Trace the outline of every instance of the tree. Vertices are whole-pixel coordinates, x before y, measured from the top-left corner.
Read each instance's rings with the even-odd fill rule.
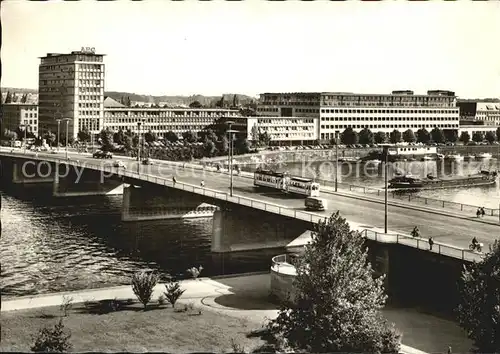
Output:
[[[294,280],[295,294],[294,304],[284,304],[280,310],[276,319],[270,322],[269,328],[279,339],[283,338],[292,350],[303,352],[344,352],[399,353],[401,335],[384,320],[380,312],[386,301],[383,286],[384,277],[374,278],[372,268],[368,261],[364,237],[358,232],[351,231],[348,223],[337,212],[328,219],[319,222],[314,231],[311,243],[307,245],[303,254],[296,264],[297,275]]]
[[[21,98],[20,103],[25,103],[27,102],[28,94],[26,93],[24,94],[23,94]]]
[[[271,141],[272,140],[270,135],[266,132],[268,131],[264,131],[263,133],[259,132],[259,138],[258,136],[259,143],[263,144],[265,146],[269,146]]]
[[[445,142],[445,136],[443,130],[442,130],[437,127],[435,127],[430,133],[432,141],[435,143],[440,144]]]
[[[459,285],[460,295],[460,300],[457,308],[458,320],[460,325],[466,332],[469,338],[473,340],[479,353],[500,353],[500,242],[496,240],[486,255],[480,262],[471,264],[464,269]]]
[[[90,133],[87,127],[84,127],[83,130],[82,130],[77,133],[77,137],[79,141],[84,142],[90,142],[91,138]]]
[[[491,144],[496,141],[496,136],[495,132],[491,131],[488,131],[485,136],[485,138],[489,143],[490,144]]]
[[[403,140],[404,141],[408,143],[412,143],[416,142],[416,137],[413,131],[414,130],[409,129],[405,131],[404,131],[402,136]]]
[[[113,138],[113,142],[119,145],[123,145],[124,143],[124,131],[120,128],[115,134],[114,132]]]
[[[125,134],[123,138],[123,145],[125,150],[128,151],[132,150],[133,140],[132,136]]]
[[[382,132],[376,132],[374,136],[374,140],[376,144],[382,144],[387,142],[387,137],[386,133]]]
[[[341,142],[346,145],[350,145],[357,144],[358,142],[358,134],[351,128],[353,127],[347,127],[341,135]]]
[[[179,139],[179,137],[172,131],[168,131],[165,135],[165,139],[170,142],[174,143],[178,141]]]
[[[145,134],[144,138],[147,143],[149,143],[153,142],[157,140],[157,135],[150,130]]]
[[[369,145],[374,143],[374,136],[370,129],[369,129],[365,127],[365,128],[360,131],[359,134],[359,143],[361,144],[365,144]]]
[[[429,132],[424,128],[420,128],[416,133],[417,142],[425,144],[429,142],[431,138],[431,136]]]
[[[460,136],[459,140],[465,144],[467,144],[470,140],[470,135],[467,131],[463,131]]]
[[[446,141],[454,143],[458,141],[458,131],[454,129],[445,129],[444,132],[445,139]]]
[[[99,136],[101,143],[103,152],[104,151],[111,151],[113,148],[113,132],[107,128],[105,129],[104,129],[100,132]]]
[[[152,272],[141,271],[136,273],[132,277],[132,288],[134,293],[143,305],[146,311],[147,305],[150,301],[155,287],[159,279],[158,275]]]
[[[10,91],[8,91],[6,95],[5,102],[3,103],[12,103],[12,95]]]
[[[125,104],[127,107],[131,107],[131,101],[129,96],[127,96],[125,103]]]
[[[52,146],[56,140],[56,135],[49,130],[44,134],[43,138],[47,141],[45,142],[50,146]]]
[[[205,154],[205,156],[210,157],[212,157],[216,155],[217,153],[217,149],[214,141],[210,140],[209,140],[205,142],[203,147]]]
[[[12,96],[12,101],[13,103],[17,103],[18,101],[18,95],[15,93],[13,93]]]
[[[484,140],[484,136],[482,132],[476,131],[478,132],[474,132],[472,136],[472,140],[476,142],[482,142]]]
[[[175,307],[175,304],[185,291],[185,290],[181,289],[180,284],[177,282],[170,282],[166,284],[165,283],[166,292],[164,292],[164,295],[169,302],[172,306],[173,307]]]
[[[400,131],[396,129],[394,129],[390,134],[389,138],[390,142],[390,143],[395,144],[399,143],[401,141],[402,135]]]
[[[236,154],[245,154],[250,152],[250,144],[247,139],[244,135],[238,135],[235,140],[234,143],[234,147]]]
[[[499,126],[496,130],[496,135],[497,141],[499,141],[500,143],[500,128]]]
[[[223,136],[220,141],[219,140],[216,144],[217,149],[221,155],[226,155],[228,154],[229,144],[228,138],[225,136]]]
[[[200,102],[196,100],[197,101],[194,101],[191,103],[189,105],[190,108],[201,108],[203,107],[201,103]]]
[[[198,141],[198,137],[196,133],[190,130],[191,131],[187,131],[183,133],[182,134],[183,140],[189,143],[194,143]]]
[[[4,132],[4,137],[12,142],[16,140],[17,140],[18,136],[16,132],[11,131],[7,129]]]
[[[236,108],[237,107],[239,106],[239,101],[237,96],[236,93],[233,97],[233,102],[232,106]]]

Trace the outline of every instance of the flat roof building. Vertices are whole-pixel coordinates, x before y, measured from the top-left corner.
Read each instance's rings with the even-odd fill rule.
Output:
[[[38,127],[38,105],[29,103],[4,103],[2,106],[2,129],[5,130],[16,131],[20,126],[23,131],[26,126],[27,132],[32,132],[35,136],[39,136]],[[20,139],[23,137],[17,137]]]
[[[83,48],[79,51],[74,51],[68,54],[50,53],[40,58],[39,73],[39,128],[42,135],[49,130],[57,132],[57,119],[68,119],[69,136],[76,137],[78,132],[86,126],[92,134],[96,134],[103,128],[104,104],[104,90],[105,68],[103,61],[104,54],[96,54],[94,48]],[[65,132],[66,124],[61,124],[61,134]]]

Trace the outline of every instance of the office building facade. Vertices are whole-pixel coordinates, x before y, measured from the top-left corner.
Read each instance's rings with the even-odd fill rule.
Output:
[[[94,48],[83,48],[79,51],[74,51],[69,54],[50,53],[40,59],[39,72],[39,127],[41,136],[48,131],[57,132],[58,120],[68,120],[60,123],[61,133],[65,132],[67,125],[69,129],[69,136],[76,137],[78,132],[86,126],[92,134],[96,134],[103,128],[104,106],[104,92],[105,66],[103,62],[104,54],[96,54]]]
[[[38,127],[39,123],[38,112],[38,105],[25,103],[4,103],[2,106],[2,129],[6,130],[15,131],[20,127],[22,131],[26,126],[27,131],[37,136],[39,135],[39,131]],[[24,137],[18,137],[19,140]]]

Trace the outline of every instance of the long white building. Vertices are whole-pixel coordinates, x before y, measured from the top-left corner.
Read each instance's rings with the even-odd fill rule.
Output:
[[[423,128],[430,130],[436,127],[443,129],[459,129],[459,110],[456,106],[456,97],[454,92],[440,90],[428,91],[426,95],[416,95],[411,91],[394,91],[390,94],[365,94],[343,93],[262,93],[257,113],[262,117],[248,126],[249,137],[254,126],[263,131],[267,131],[275,141],[312,140],[329,141],[349,127],[358,132],[366,127],[375,132],[381,131],[387,133],[397,129],[402,132],[408,129],[417,130]],[[315,130],[315,134],[310,134],[309,129],[302,129],[289,123],[306,118],[311,119]],[[301,132],[302,136],[286,134],[293,126],[294,132]]]
[[[199,132],[211,125],[218,123],[225,119],[228,120],[232,119],[237,120],[241,119],[238,110],[212,108],[208,109],[202,108],[198,109],[188,108],[155,108],[145,107],[141,108],[127,107],[112,99],[108,96],[105,101],[103,128],[108,129],[115,132],[121,129],[125,131],[129,130],[135,133],[139,132],[143,133],[150,131],[156,134],[159,138],[163,138],[167,132],[171,131],[181,137],[184,132],[188,131]]]

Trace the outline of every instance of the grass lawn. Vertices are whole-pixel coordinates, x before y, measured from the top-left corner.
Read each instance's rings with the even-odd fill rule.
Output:
[[[248,320],[225,316],[208,310],[200,312],[197,308],[190,308],[182,304],[176,304],[176,311],[169,306],[150,305],[147,311],[143,311],[142,305],[136,302],[115,300],[80,304],[75,304],[64,319],[64,324],[71,332],[70,342],[72,346],[71,351],[83,352],[94,351],[132,352],[151,351],[174,352],[235,352],[231,342],[237,343],[242,349],[249,351],[260,347],[266,343],[260,338],[248,335],[253,331],[261,328],[261,324],[249,322]],[[54,327],[62,313],[58,306],[45,308],[1,313],[1,351],[14,351],[29,352],[35,336],[42,327],[47,326]]]

